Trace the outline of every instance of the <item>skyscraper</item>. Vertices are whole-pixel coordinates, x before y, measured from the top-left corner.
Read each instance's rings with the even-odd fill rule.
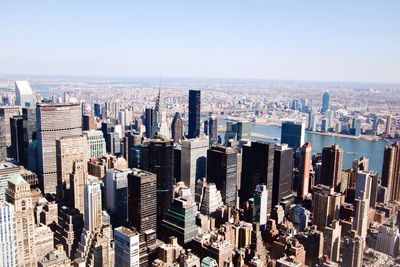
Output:
[[[8,185],[8,181],[15,175],[19,175],[20,171],[19,167],[10,162],[1,162],[0,165],[0,202],[5,200],[5,192]]]
[[[363,266],[363,256],[365,244],[365,240],[361,237],[356,235],[356,231],[351,231],[349,236],[345,236],[343,242],[342,250],[343,252],[342,258],[342,262],[349,266],[355,267],[359,267]]]
[[[155,174],[138,169],[132,169],[132,172],[128,174],[128,217],[129,225],[134,227],[141,233],[151,230],[157,231],[157,178]]]
[[[282,144],[275,147],[274,156],[273,180],[272,191],[272,203],[267,203],[271,208],[278,204],[284,198],[292,195],[293,182],[293,149],[289,148],[286,144]]]
[[[296,149],[302,146],[305,142],[305,126],[304,122],[287,121],[283,121],[282,123],[281,134],[281,143],[286,144],[290,147],[294,149]]]
[[[251,198],[255,189],[257,184],[264,184],[267,186],[268,194],[268,203],[272,203],[272,194],[274,166],[275,144],[262,142],[258,141],[259,142],[251,142],[251,146],[245,145],[242,149],[242,167],[241,186],[239,194],[241,203],[245,202],[250,198]],[[270,213],[271,209],[271,204],[268,204],[268,208],[267,212]]]
[[[146,130],[145,135],[147,138],[151,138],[155,134],[154,129],[154,119],[155,115],[154,113],[154,109],[150,108],[146,108],[145,111],[145,126]]]
[[[216,143],[218,139],[218,120],[216,116],[210,116],[208,120],[208,133],[210,141],[211,144]]]
[[[81,132],[87,137],[87,140],[89,148],[89,158],[99,158],[104,155],[106,154],[106,145],[105,140],[101,131],[97,130],[94,130],[90,131],[85,131]]]
[[[34,107],[35,105],[35,98],[32,91],[31,87],[28,81],[15,81],[15,86],[16,100],[15,104],[18,106],[25,107]]]
[[[324,92],[323,94],[322,101],[321,113],[323,113],[323,114],[328,110],[330,109],[330,103],[329,105],[330,100],[330,96],[328,92]]]
[[[336,143],[330,147],[324,147],[322,150],[322,166],[320,183],[332,187],[336,187],[341,181],[341,177],[343,162],[343,150]]]
[[[259,226],[261,230],[264,230],[266,226],[267,221],[268,199],[268,192],[266,186],[267,185],[262,184],[261,185],[257,185],[255,190],[254,197],[253,223],[254,222],[258,223]]]
[[[134,267],[139,266],[139,233],[127,227],[122,226],[114,229],[115,259],[115,267]]]
[[[172,140],[167,140],[160,136],[154,136],[154,139],[147,140],[143,143],[142,150],[142,169],[156,174],[157,180],[157,203],[158,223],[160,223],[169,207],[172,198],[171,194],[173,178],[173,144]]]
[[[4,161],[6,159],[7,155],[7,149],[11,144],[11,134],[10,119],[15,116],[21,115],[21,107],[17,106],[4,106],[0,107],[0,161]]]
[[[172,138],[175,144],[176,144],[180,143],[183,139],[183,122],[181,116],[179,112],[176,112],[172,121],[171,127],[172,133]]]
[[[189,90],[189,121],[188,134],[188,138],[194,138],[199,136],[200,134],[200,118],[201,98],[201,91],[199,90]]]
[[[14,116],[14,117],[10,119],[11,141],[10,153],[9,153],[12,158],[21,165],[25,165],[27,160],[27,147],[25,146],[24,137],[24,123],[23,116]]]
[[[68,196],[70,188],[70,175],[73,171],[73,167],[75,162],[88,162],[88,154],[89,152],[87,140],[85,135],[70,135],[72,136],[67,136],[56,139],[56,151],[57,173],[57,190],[58,198],[61,199]]]
[[[297,193],[297,197],[303,200],[306,198],[309,192],[310,177],[311,161],[311,145],[310,143],[306,143],[300,148],[299,161],[299,173],[298,182]]]
[[[340,202],[341,194],[334,192],[333,188],[320,184],[315,186],[313,192],[313,222],[318,228],[321,232],[327,226],[331,224],[333,220],[338,220],[339,216]]]
[[[181,151],[181,179],[185,184],[187,186],[194,192],[196,183],[197,180],[206,176],[207,160],[207,151],[209,148],[209,142],[207,137],[202,134],[199,138],[187,139],[182,142]]]
[[[0,201],[0,246],[1,250],[0,255],[0,263],[2,263],[4,267],[10,267],[17,266],[16,243],[16,237],[14,216],[14,206],[10,203],[4,201]]]
[[[6,191],[6,201],[10,203],[14,206],[14,215],[16,238],[15,237],[17,260],[18,266],[36,266],[37,263],[35,245],[35,225],[33,211],[33,207],[30,189],[30,185],[18,174],[14,174],[9,181]]]
[[[84,228],[90,233],[94,232],[101,225],[102,221],[102,202],[101,189],[100,187],[101,181],[96,178],[98,177],[89,176],[87,183],[84,187]]]
[[[82,130],[82,120],[80,104],[71,103],[65,104],[48,104],[42,103],[37,105],[37,119],[38,133],[37,137],[38,143],[38,170],[39,180],[43,193],[56,193],[57,183],[56,145],[56,139],[62,137],[81,134]]]
[[[323,234],[324,238],[324,255],[328,255],[329,258],[336,262],[339,261],[340,254],[341,236],[341,226],[337,220],[333,220],[331,224],[331,225],[325,227]]]
[[[388,137],[389,136],[391,135],[392,119],[392,114],[391,111],[387,117],[386,122],[385,133]]]
[[[89,176],[88,173],[87,162],[85,161],[74,161],[73,164],[72,171],[70,175],[70,192],[71,190],[70,197],[71,207],[78,209],[82,214],[84,211],[84,187],[87,182]]]
[[[111,169],[106,171],[106,176],[104,180],[105,186],[105,207],[111,216],[113,226],[127,222],[128,198],[127,193],[128,195],[127,188],[128,186],[127,177],[130,172],[133,172],[129,169]]]
[[[221,191],[222,198],[225,204],[230,207],[236,207],[236,195],[237,191],[236,187],[237,171],[237,153],[233,149],[229,147],[225,147],[218,145],[213,145],[207,152],[207,178],[208,182],[215,183],[217,187],[217,189]]]
[[[400,142],[396,142],[389,146],[385,147],[384,152],[382,171],[382,178],[381,185],[388,188],[389,194],[389,200],[400,201]]]
[[[251,135],[251,125],[249,121],[238,121],[236,126],[237,128],[237,139],[238,141],[242,139],[250,139]]]
[[[354,205],[355,207],[355,211],[353,223],[353,228],[357,233],[357,235],[365,239],[367,235],[368,221],[369,198],[366,198],[366,193],[362,191],[361,196],[358,196],[356,200]]]

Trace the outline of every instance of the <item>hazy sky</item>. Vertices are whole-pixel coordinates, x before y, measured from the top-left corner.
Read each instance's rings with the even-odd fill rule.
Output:
[[[0,1],[0,74],[40,74],[73,75],[210,77],[314,80],[331,81],[400,82],[400,1],[367,1],[329,0],[323,1],[300,0],[286,1],[224,1],[220,0],[200,1],[100,1]]]

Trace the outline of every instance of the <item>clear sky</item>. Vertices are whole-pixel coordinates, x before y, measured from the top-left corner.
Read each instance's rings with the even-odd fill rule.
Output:
[[[0,73],[7,74],[134,76],[247,78],[334,81],[387,82],[400,82],[400,1],[339,0],[247,1],[224,0],[180,1],[171,0],[153,1],[0,1]]]

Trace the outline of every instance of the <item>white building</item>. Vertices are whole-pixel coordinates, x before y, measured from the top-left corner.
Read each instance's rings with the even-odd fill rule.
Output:
[[[190,188],[192,192],[195,192],[196,181],[206,176],[207,155],[207,151],[209,148],[209,141],[206,135],[201,135],[200,137],[191,139],[187,139],[182,141],[181,150],[181,180]]]
[[[377,237],[376,246],[375,248],[376,250],[387,254],[393,256],[396,254],[399,249],[399,237],[400,235],[398,227],[394,225],[388,226],[390,225],[382,225],[379,227],[379,231]]]
[[[203,189],[203,193],[201,199],[200,208],[200,212],[205,215],[212,215],[219,207],[223,206],[224,203],[223,203],[221,194],[219,190],[217,190],[216,185],[213,183],[206,183],[204,188]]]
[[[106,154],[106,145],[105,140],[103,134],[103,132],[99,130],[92,130],[90,131],[84,131],[82,132],[87,138],[88,143],[89,147],[89,158],[97,158],[101,157]]]
[[[100,186],[101,182],[96,177],[89,175],[87,183],[84,188],[84,225],[85,229],[91,232],[93,231],[101,225],[102,213],[102,205],[101,190]]]
[[[267,213],[268,207],[267,209],[268,195],[268,191],[265,184],[259,184],[261,185],[257,185],[255,190],[254,197],[254,201],[253,220],[254,222],[258,222],[261,230],[265,229],[265,228],[267,221]]]
[[[12,267],[17,266],[16,243],[15,229],[14,218],[14,206],[11,204],[6,202],[0,201],[0,263],[5,264],[1,266],[8,267]]]
[[[17,106],[28,107],[35,107],[35,98],[33,94],[33,92],[30,85],[28,81],[15,81],[16,104]]]
[[[115,267],[134,267],[139,266],[139,235],[137,232],[122,226],[114,229],[114,236],[115,242],[114,240],[115,250]]]

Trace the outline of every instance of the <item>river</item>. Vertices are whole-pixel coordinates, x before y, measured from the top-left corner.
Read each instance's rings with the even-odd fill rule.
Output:
[[[312,144],[312,153],[321,152],[323,147],[337,143],[344,151],[344,157],[343,168],[351,168],[353,160],[362,156],[369,158],[369,169],[378,171],[379,174],[381,174],[384,147],[391,143],[383,140],[371,141],[360,139],[347,138],[316,134],[314,133],[306,132],[305,141]],[[256,133],[262,135],[267,135],[280,140],[281,128],[274,125],[264,125],[252,123],[251,128],[252,133]],[[268,139],[252,136],[252,141],[260,140],[272,142],[280,142],[273,139]],[[222,119],[219,119],[218,125],[226,125],[226,120]],[[221,132],[222,136],[225,133]]]

